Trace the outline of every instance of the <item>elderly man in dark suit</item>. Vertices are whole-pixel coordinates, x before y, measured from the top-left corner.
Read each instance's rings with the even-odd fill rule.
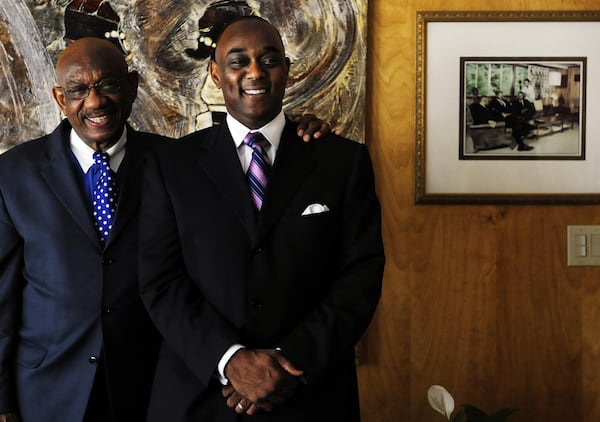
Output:
[[[169,420],[173,422],[254,420],[259,421],[359,421],[358,393],[353,349],[371,319],[380,295],[384,261],[379,204],[376,196],[370,159],[364,145],[333,135],[317,142],[305,143],[296,135],[295,125],[283,116],[282,105],[289,65],[279,33],[273,26],[256,16],[241,18],[228,26],[219,40],[209,72],[223,93],[228,113],[225,124],[190,135],[179,142],[158,148],[149,160],[145,178],[141,216],[140,277],[142,298],[165,341],[160,354],[149,412],[149,422]]]
[[[142,161],[148,150],[166,138],[136,131],[126,124],[137,92],[138,74],[129,71],[120,49],[108,41],[95,38],[82,38],[69,45],[58,59],[56,70],[59,86],[54,88],[53,94],[66,119],[49,135],[14,148],[0,157],[0,422],[19,420],[23,422],[145,422],[150,389],[161,339],[140,300],[137,267],[138,225]],[[302,123],[310,134],[323,123],[310,117]]]
[[[142,156],[152,146],[162,140],[156,135],[138,132],[126,125],[137,90],[137,75],[129,71],[120,50],[108,41],[92,38],[84,38],[68,46],[58,59],[56,70],[59,86],[54,88],[54,96],[66,119],[49,135],[16,147],[0,156],[0,316],[0,412],[5,421],[18,414],[22,422],[144,421],[147,403],[160,340],[139,298],[136,261]],[[116,211],[109,228],[103,228],[93,216],[92,205],[102,173],[108,174],[120,193],[114,196]],[[102,170],[94,153],[108,153],[109,170]]]

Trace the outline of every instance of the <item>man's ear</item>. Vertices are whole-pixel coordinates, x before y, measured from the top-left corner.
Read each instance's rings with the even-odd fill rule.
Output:
[[[137,97],[137,93],[139,81],[139,75],[137,71],[132,71],[127,74],[128,90],[128,92],[132,101]]]
[[[209,71],[212,79],[215,85],[218,89],[221,89],[221,85],[219,67],[215,60],[211,60],[209,63]]]
[[[133,71],[128,72],[127,78],[132,87],[133,87],[136,89],[137,89],[139,81],[139,75],[137,71],[133,70]]]
[[[60,108],[63,114],[65,114],[66,102],[66,98],[62,89],[58,87],[53,87],[52,92],[54,98],[56,102]]]

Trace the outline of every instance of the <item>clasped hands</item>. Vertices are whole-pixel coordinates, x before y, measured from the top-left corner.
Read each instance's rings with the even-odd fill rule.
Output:
[[[19,422],[19,418],[17,414],[15,413],[1,413],[0,416],[0,422]]]
[[[299,383],[299,377],[303,375],[303,371],[299,370],[278,350],[270,349],[239,349],[230,359],[225,368],[225,374],[229,381],[229,385],[222,387],[222,394],[227,400],[227,406],[234,409],[236,413],[252,415],[259,410],[270,411],[284,404],[293,394]]]

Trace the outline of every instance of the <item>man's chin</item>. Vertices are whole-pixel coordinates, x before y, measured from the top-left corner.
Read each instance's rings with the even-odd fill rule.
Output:
[[[103,151],[118,141],[121,133],[120,132],[110,131],[107,132],[103,131],[102,132],[96,131],[87,131],[84,138],[85,142],[93,148],[100,147]]]

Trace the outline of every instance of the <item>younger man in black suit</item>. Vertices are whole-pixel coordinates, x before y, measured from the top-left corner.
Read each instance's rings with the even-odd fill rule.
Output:
[[[333,135],[317,142],[305,143],[296,135],[295,125],[283,116],[282,105],[289,67],[280,35],[274,27],[259,17],[245,17],[229,25],[220,37],[210,71],[216,86],[222,89],[228,113],[225,124],[190,135],[179,142],[156,150],[149,161],[145,179],[141,221],[140,256],[141,290],[144,303],[165,340],[160,355],[149,412],[149,422],[235,421],[246,412],[256,421],[358,421],[360,417],[353,347],[370,322],[380,295],[384,261],[380,215],[370,160],[365,146]],[[250,133],[262,138],[260,149],[247,139]]]

